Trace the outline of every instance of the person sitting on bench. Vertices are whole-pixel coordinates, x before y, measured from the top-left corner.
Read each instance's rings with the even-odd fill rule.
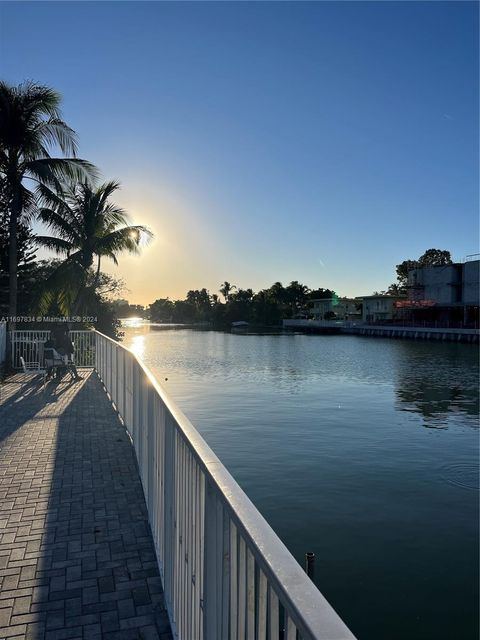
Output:
[[[77,374],[78,373],[76,368],[72,361],[72,357],[74,352],[74,347],[69,335],[67,324],[62,324],[56,326],[52,332],[52,336],[55,350],[62,356],[66,356],[65,368],[73,374],[75,382],[83,378]]]

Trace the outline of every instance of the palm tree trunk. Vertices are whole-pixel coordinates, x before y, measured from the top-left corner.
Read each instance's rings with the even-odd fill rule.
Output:
[[[84,291],[84,287],[82,286],[79,290],[74,303],[71,314],[72,317],[76,316],[80,308],[82,301],[83,303]]]
[[[10,214],[9,223],[9,326],[10,330],[15,330],[15,319],[17,315],[17,307],[18,279],[17,275],[18,267],[17,263],[18,257],[17,235],[18,229],[18,222],[21,212],[21,206],[19,189],[18,185],[15,185]]]
[[[85,284],[80,288],[76,298],[75,303],[74,303],[71,315],[76,316],[77,315],[84,297],[85,288]],[[95,279],[93,285],[93,290],[95,291],[98,285],[100,274],[101,258],[99,255],[98,260],[97,269]]]
[[[94,292],[95,292],[98,285],[100,276],[101,257],[99,254],[98,259],[98,261],[96,274],[93,286]]]
[[[81,307],[84,298],[85,290],[87,283],[87,277],[88,269],[92,266],[93,260],[91,256],[87,261],[83,262],[82,265],[84,269],[84,281],[77,294],[76,299],[71,313],[72,317],[77,315]],[[99,277],[100,263],[100,255],[99,260],[96,277],[94,283],[95,288]]]

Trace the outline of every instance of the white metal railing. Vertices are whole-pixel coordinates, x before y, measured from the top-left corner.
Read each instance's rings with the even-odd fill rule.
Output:
[[[42,351],[43,345],[50,337],[50,330],[15,330],[9,332],[11,353],[11,359],[12,367],[19,370],[21,367],[20,357],[24,358],[25,362],[40,362],[42,358]],[[69,332],[72,341],[74,345],[74,360],[77,367],[95,367],[95,343],[96,339],[95,332],[91,330],[74,330]]]
[[[96,368],[132,439],[145,495],[168,610],[175,638],[187,640],[353,640],[352,634],[196,430],[161,387],[147,368],[131,351],[96,331]]]

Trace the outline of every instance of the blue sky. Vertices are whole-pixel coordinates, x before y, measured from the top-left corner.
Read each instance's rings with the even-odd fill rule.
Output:
[[[478,4],[471,2],[268,2],[264,3],[54,2],[1,2],[0,7],[0,76],[13,84],[28,78],[53,86],[63,94],[64,117],[80,136],[80,155],[94,161],[107,179],[118,178],[123,186],[118,199],[137,222],[151,225],[157,237],[141,258],[124,258],[111,272],[126,278],[131,302],[148,303],[159,297],[183,297],[188,289],[206,287],[213,293],[224,280],[257,290],[278,281],[300,280],[311,287],[332,287],[341,295],[360,295],[383,289],[395,280],[395,264],[433,247],[450,250],[456,260],[478,251]]]

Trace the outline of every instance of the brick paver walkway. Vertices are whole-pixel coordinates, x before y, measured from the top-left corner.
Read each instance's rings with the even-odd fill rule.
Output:
[[[18,374],[0,386],[0,639],[14,637],[58,640],[72,638],[119,640],[138,639],[171,639],[160,578],[156,562],[143,493],[132,446],[95,373],[83,370],[84,381],[76,383],[48,383],[45,393],[40,382]]]

